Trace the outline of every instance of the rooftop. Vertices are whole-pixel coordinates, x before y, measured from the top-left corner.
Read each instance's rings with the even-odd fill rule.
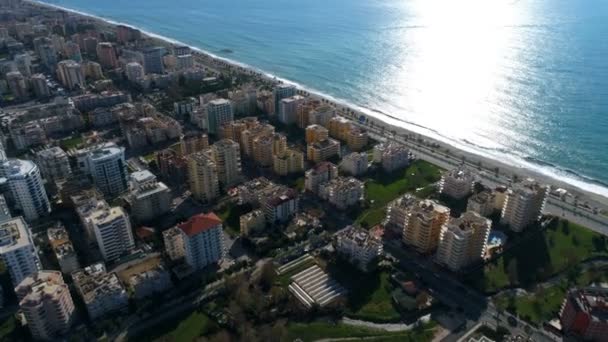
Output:
[[[191,237],[200,233],[216,227],[222,224],[222,220],[213,212],[205,214],[200,214],[193,216],[187,221],[177,226],[188,236]]]

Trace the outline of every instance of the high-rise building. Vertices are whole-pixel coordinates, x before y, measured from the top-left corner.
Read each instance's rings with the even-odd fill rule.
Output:
[[[115,48],[110,42],[101,42],[97,44],[96,51],[99,62],[103,68],[110,69],[115,69],[118,65],[118,61]]]
[[[228,139],[222,139],[212,145],[209,151],[216,165],[217,169],[218,179],[221,184],[226,187],[236,184],[241,178],[241,168],[240,149],[239,144],[232,140]]]
[[[126,43],[132,41],[138,40],[141,36],[141,31],[137,29],[124,25],[117,25],[116,36],[117,40],[122,43]]]
[[[130,204],[132,216],[139,222],[147,222],[157,217],[166,213],[170,210],[171,198],[170,189],[163,183],[157,181],[155,176],[150,172],[148,170],[131,173],[131,189],[129,193],[126,197],[127,202]],[[142,182],[140,180],[145,178]]]
[[[307,159],[313,162],[318,163],[329,159],[335,157],[340,157],[340,142],[331,138],[327,138],[327,139],[309,144],[307,144]]]
[[[9,187],[17,208],[23,212],[24,218],[28,221],[33,221],[49,214],[51,209],[50,205],[39,170],[35,163],[27,160],[11,160],[3,162],[2,169],[4,175],[7,179]]]
[[[85,77],[87,77],[93,80],[98,80],[103,78],[103,73],[102,68],[100,64],[92,61],[85,61],[82,65]]]
[[[273,141],[274,143],[273,135],[261,135],[253,139],[252,152],[253,150],[253,159],[258,166],[263,167],[268,167],[272,166],[273,160]]]
[[[36,152],[36,160],[37,164],[40,168],[43,177],[49,181],[69,178],[71,174],[71,168],[69,162],[68,156],[62,148],[58,146],[55,146]]]
[[[143,51],[144,68],[146,74],[163,74],[164,70],[163,57],[165,50],[163,47],[153,47],[147,49]]]
[[[190,186],[190,190],[195,198],[203,202],[209,202],[219,197],[219,181],[217,167],[216,163],[207,155],[206,151],[201,151],[188,156],[188,178]]]
[[[184,252],[186,263],[194,269],[199,270],[222,259],[225,255],[224,242],[221,219],[213,213],[199,214],[192,217],[184,223],[178,225],[183,239]]]
[[[441,193],[455,199],[462,199],[472,193],[475,179],[475,175],[469,170],[465,168],[456,168],[446,173],[442,176],[441,185]]]
[[[373,268],[372,262],[377,261],[383,250],[382,241],[374,236],[367,230],[348,225],[347,227],[335,233],[336,247],[337,252],[348,259],[363,271],[367,271]]]
[[[367,172],[369,163],[368,156],[366,152],[354,152],[349,154],[343,158],[340,164],[340,170],[349,174],[353,176],[359,176],[364,174]]]
[[[90,217],[94,230],[97,243],[103,257],[107,261],[113,261],[128,253],[134,246],[134,241],[131,228],[131,224],[128,216],[122,207],[104,207],[91,213]]]
[[[560,321],[564,335],[571,337],[576,341],[592,341],[603,342],[607,341],[608,333],[608,321],[606,318],[608,314],[608,289],[604,287],[595,286],[597,287],[577,288],[569,290],[563,303],[560,313]]]
[[[422,200],[416,202],[410,207],[404,223],[403,238],[403,242],[413,248],[420,253],[426,254],[434,252],[438,246],[440,234],[443,226],[449,219],[450,209],[444,206],[438,204],[431,200]]]
[[[8,220],[12,217],[6,200],[4,196],[5,195],[0,194],[0,223]]]
[[[273,91],[274,105],[274,113],[268,113],[271,114],[278,114],[280,110],[280,104],[281,100],[296,95],[296,89],[294,85],[284,84],[280,84],[275,87]]]
[[[107,273],[103,263],[98,263],[87,267],[72,274],[75,288],[81,297],[86,307],[90,319],[93,320],[110,313],[125,310],[128,305],[128,295],[126,290],[120,281],[116,273]]]
[[[278,175],[282,176],[286,176],[290,174],[302,172],[304,169],[304,156],[302,152],[292,149],[287,149],[282,153],[273,155],[273,171]]]
[[[70,41],[66,43],[64,52],[66,58],[73,60],[79,63],[82,62],[82,57],[79,45],[73,42]]]
[[[298,107],[302,105],[304,101],[304,97],[299,95],[295,95],[290,97],[281,99],[279,105],[278,120],[282,123],[287,125],[296,123]]]
[[[50,97],[51,93],[45,76],[42,74],[35,74],[30,78],[31,82],[34,93],[37,98],[45,98]]]
[[[512,191],[507,196],[501,216],[501,223],[509,226],[512,231],[521,232],[528,226],[541,218],[545,203],[547,194],[549,190],[548,186],[540,185],[530,178],[519,183],[514,184]]]
[[[138,80],[143,79],[144,75],[144,70],[143,66],[136,62],[131,62],[126,65],[126,75],[128,80],[132,82],[134,82]]]
[[[364,183],[352,177],[338,177],[319,185],[318,196],[321,198],[326,200],[337,208],[343,210],[363,202],[365,195],[365,190]]]
[[[472,211],[467,211],[458,218],[452,218],[442,229],[436,257],[436,261],[440,264],[445,266],[452,271],[458,271],[463,268],[483,260],[491,227],[491,221]]]
[[[329,137],[329,132],[326,128],[322,126],[317,124],[313,124],[306,127],[305,134],[306,143],[309,144],[325,140]]]
[[[109,196],[115,196],[127,191],[128,177],[124,155],[124,148],[115,146],[102,147],[88,152],[85,161],[85,169],[91,176],[95,184],[104,195]]]
[[[208,132],[213,135],[219,134],[220,128],[223,124],[234,120],[233,111],[232,106],[230,101],[226,99],[217,99],[209,102],[206,106],[208,125],[207,123]]]
[[[17,67],[17,69],[24,77],[28,77],[31,76],[31,57],[30,55],[26,53],[27,54],[19,54],[14,57],[14,61]]]
[[[305,189],[315,194],[319,192],[319,187],[320,185],[338,177],[338,168],[333,164],[329,162],[321,162],[311,169],[307,170],[305,174]]]
[[[41,265],[33,240],[31,232],[26,223],[21,217],[16,217],[0,223],[0,258],[8,270],[13,286],[17,286],[27,277],[33,274],[39,270]]]
[[[80,64],[72,60],[65,60],[58,63],[58,68],[57,70],[58,76],[63,86],[69,89],[84,88],[85,86],[85,78]]]
[[[181,55],[176,57],[176,69],[178,70],[182,70],[192,68],[194,65],[194,60],[192,55],[188,54],[186,55]]]
[[[6,73],[6,79],[10,90],[13,96],[17,99],[22,100],[27,98],[28,96],[27,86],[24,78],[22,74],[18,71],[14,71]]]
[[[191,55],[191,48],[188,46],[182,45],[180,46],[174,46],[173,49],[173,53],[176,57],[177,56]]]
[[[73,320],[75,312],[75,307],[68,287],[64,282],[61,273],[57,271],[39,271],[25,278],[15,289],[19,302],[20,308],[24,315],[25,319],[34,339],[39,340],[54,340],[68,332]]]
[[[70,274],[80,268],[80,266],[76,252],[66,229],[61,224],[47,229],[47,236],[51,247],[54,253],[60,267],[62,273],[66,274]]]
[[[417,198],[410,194],[406,194],[391,202],[388,207],[386,220],[385,223],[385,230],[402,235],[408,221],[411,208],[413,207],[418,200]]]
[[[82,39],[83,45],[81,48],[84,47],[85,52],[90,56],[96,56],[97,54],[98,39],[95,37],[90,36]]]
[[[45,44],[39,47],[39,55],[41,63],[45,66],[47,70],[51,71],[55,70],[58,59],[57,52],[51,44]]]

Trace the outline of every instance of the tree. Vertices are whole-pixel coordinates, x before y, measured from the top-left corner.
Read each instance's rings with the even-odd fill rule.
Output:
[[[511,259],[508,264],[507,268],[507,272],[510,284],[514,285],[518,283],[518,270],[517,263],[515,259]]]

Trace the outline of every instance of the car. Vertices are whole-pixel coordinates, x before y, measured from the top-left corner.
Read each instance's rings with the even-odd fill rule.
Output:
[[[513,316],[509,316],[507,319],[508,323],[513,327],[516,327],[517,325],[517,321]]]

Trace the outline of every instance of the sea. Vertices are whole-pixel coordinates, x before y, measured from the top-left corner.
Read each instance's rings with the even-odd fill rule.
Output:
[[[134,26],[148,32],[184,43],[221,57],[243,64],[354,106],[371,115],[473,152],[521,167],[534,169],[588,191],[608,196],[608,1],[596,0],[209,0],[44,0],[48,3]]]

